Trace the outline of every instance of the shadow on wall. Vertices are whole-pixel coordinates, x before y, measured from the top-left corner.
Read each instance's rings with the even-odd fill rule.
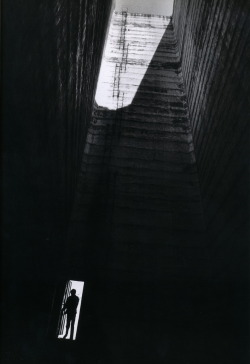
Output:
[[[194,2],[190,1],[175,0],[175,7],[173,17],[176,34],[179,44],[184,79],[189,103],[194,142],[204,210],[204,215],[211,244],[212,257],[211,261],[216,279],[231,280],[236,286],[243,281],[245,285],[249,275],[249,248],[250,228],[249,219],[250,213],[249,190],[250,173],[249,162],[250,147],[249,138],[250,134],[249,125],[249,93],[250,75],[248,45],[249,41],[249,24],[250,10],[249,1],[233,2],[227,7],[221,1],[217,4],[208,2],[198,5]]]
[[[52,298],[55,287],[54,283],[58,273],[62,258],[68,220],[84,145],[87,129],[91,115],[95,86],[97,79],[111,6],[111,0],[76,1],[54,0],[21,1],[17,0],[5,0],[3,8],[3,100],[2,104],[4,153],[3,206],[4,231],[2,252],[3,274],[2,278],[3,304],[2,327],[4,327],[3,342],[3,361],[39,362],[38,352],[46,333]]]
[[[169,24],[155,53],[131,105],[114,111],[99,107],[95,108],[93,120],[89,129],[82,167],[82,173],[72,219],[88,221],[87,227],[91,239],[100,231],[91,225],[102,226],[100,230],[103,235],[108,226],[126,224],[132,233],[134,228],[145,228],[150,225],[154,231],[163,229],[178,230],[193,230],[200,231],[204,228],[202,220],[202,214],[191,131],[188,118],[186,98],[183,86],[180,65],[177,55],[177,46],[173,31],[172,24]],[[128,238],[133,240],[137,239],[135,235]],[[153,238],[151,233],[150,238],[144,237],[147,241]]]
[[[174,39],[170,34],[172,29],[168,27],[131,105],[114,111],[96,107],[94,118],[89,129],[76,202],[72,218],[69,250],[74,258],[76,272],[88,275],[91,281],[86,297],[86,309],[80,337],[87,347],[85,354],[89,362],[137,363],[142,360],[146,363],[224,363],[247,362],[246,326],[242,319],[246,311],[245,282],[238,282],[237,286],[227,279],[221,282],[211,278],[206,259],[202,260],[207,252],[202,244],[203,254],[197,247],[205,238],[196,234],[205,227],[201,223],[200,190],[194,155],[191,132],[187,112],[187,104],[180,69],[180,64],[176,54],[176,40],[166,52],[166,39]],[[95,350],[97,341],[102,352],[98,354]],[[201,264],[208,277],[197,268]],[[188,249],[184,250],[180,249],[185,244]],[[174,59],[166,61],[168,57]]]
[[[89,128],[78,189],[70,226],[67,256],[65,260],[65,268],[69,275],[77,276],[80,271],[90,277],[102,275],[105,270],[124,272],[143,272],[150,280],[154,279],[151,270],[160,275],[173,274],[173,271],[180,276],[185,271],[191,274],[207,270],[207,254],[199,186],[196,165],[179,60],[177,54],[177,46],[173,31],[173,26],[169,24],[155,53],[131,105],[114,111],[96,107],[93,119]],[[74,261],[72,268],[66,261]],[[193,259],[192,254],[200,259]],[[151,259],[152,253],[156,259]]]

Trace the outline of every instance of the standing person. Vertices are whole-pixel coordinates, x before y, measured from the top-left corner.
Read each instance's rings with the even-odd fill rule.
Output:
[[[67,314],[66,331],[66,332],[63,338],[65,339],[66,338],[68,334],[69,328],[71,325],[70,335],[70,339],[73,340],[74,328],[76,312],[77,312],[77,307],[79,302],[79,298],[76,295],[76,290],[74,289],[70,290],[71,296],[68,297],[65,304],[64,303],[63,312],[65,314]]]

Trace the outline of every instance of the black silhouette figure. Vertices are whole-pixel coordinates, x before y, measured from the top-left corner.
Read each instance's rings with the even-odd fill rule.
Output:
[[[65,339],[67,337],[69,329],[69,327],[71,327],[70,334],[70,339],[73,340],[74,328],[76,312],[77,312],[77,307],[79,302],[79,298],[76,295],[76,290],[74,289],[70,290],[71,296],[68,297],[65,304],[64,303],[63,312],[65,314],[67,314],[66,331],[66,332],[63,338]]]

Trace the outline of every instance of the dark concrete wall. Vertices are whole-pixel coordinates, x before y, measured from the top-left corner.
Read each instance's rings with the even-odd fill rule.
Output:
[[[135,363],[247,363],[247,303],[246,294],[247,248],[247,200],[248,172],[246,165],[249,153],[247,145],[248,133],[246,125],[248,78],[246,45],[249,33],[247,22],[249,18],[246,2],[175,1],[174,17],[175,35],[171,26],[166,32],[143,80],[132,105],[114,112],[99,108],[88,129],[95,84],[111,3],[103,1],[12,1],[4,4],[4,70],[5,224],[4,264],[6,268],[2,295],[5,315],[3,362],[38,362]],[[54,287],[53,280],[57,274],[73,279],[87,280],[77,342],[44,341]],[[75,186],[87,129],[88,135],[75,207],[64,262],[65,272],[60,270],[60,257]],[[207,267],[207,251],[203,231],[199,179],[210,246],[210,271]],[[63,288],[62,283],[54,307],[57,315]],[[193,139],[198,163],[198,175],[193,146]],[[147,33],[142,31],[138,38],[139,43]]]
[[[203,231],[203,224],[199,185],[193,149],[192,139],[186,107],[186,99],[183,89],[182,78],[173,28],[170,24],[159,39],[159,44],[149,32],[148,28],[156,33],[164,29],[162,17],[149,17],[137,14],[129,14],[127,18],[127,31],[124,39],[125,49],[129,48],[123,70],[119,82],[119,98],[124,90],[124,101],[133,89],[127,86],[132,78],[132,85],[136,85],[138,74],[141,70],[141,62],[146,62],[143,54],[154,48],[155,52],[129,106],[112,110],[102,107],[95,107],[93,120],[89,127],[75,207],[72,214],[70,239],[71,251],[76,247],[73,257],[76,262],[80,256],[79,268],[90,266],[92,274],[105,266],[118,274],[137,274],[139,270],[144,274],[152,274],[151,269],[154,264],[151,260],[152,255],[156,257],[165,254],[165,261],[158,261],[158,268],[162,263],[162,271],[168,259],[168,273],[173,268],[176,274],[175,265],[181,266],[179,250],[189,246],[194,246],[201,250],[205,247],[199,233]],[[107,56],[110,67],[114,67],[121,60],[120,35],[122,27],[122,14],[116,14],[113,19],[113,30],[109,40],[112,44],[113,53]],[[105,83],[110,85],[110,99],[118,97],[113,95],[114,75],[111,71],[109,79],[105,79]],[[197,232],[197,238],[193,235],[188,236],[188,232]],[[123,104],[122,100],[118,100],[117,104]],[[89,253],[94,253],[94,259]]]
[[[174,13],[174,24],[179,46],[180,58],[186,90],[192,128],[202,196],[205,219],[208,232],[211,238],[211,244],[215,243],[215,249],[220,269],[217,273],[223,275],[238,275],[243,268],[242,264],[244,257],[248,257],[247,250],[249,215],[249,90],[250,81],[249,58],[248,46],[250,38],[250,29],[249,25],[250,13],[249,1],[186,1],[175,0]]]
[[[249,188],[250,182],[249,165],[250,145],[249,116],[249,96],[250,74],[249,62],[250,20],[250,7],[248,1],[201,1],[175,0],[173,20],[175,31],[179,45],[179,51],[187,97],[201,189],[202,200],[210,250],[210,270],[216,295],[210,296],[215,304],[214,312],[220,312],[222,307],[228,316],[224,323],[224,327],[229,324],[239,349],[235,351],[235,361],[242,363],[249,361],[249,352],[246,338],[249,334],[249,246]]]
[[[65,263],[69,278],[85,280],[85,294],[82,307],[75,357],[84,358],[86,363],[164,363],[200,362],[200,351],[207,350],[205,337],[210,334],[211,327],[205,318],[208,313],[207,254],[203,231],[203,224],[199,185],[182,76],[173,26],[169,24],[157,43],[155,36],[167,23],[165,18],[136,14],[127,14],[126,31],[120,43],[123,25],[120,13],[113,17],[113,25],[110,37],[113,53],[107,55],[109,66],[121,65],[122,71],[119,81],[114,82],[114,73],[110,72],[110,78],[104,80],[110,85],[108,97],[116,99],[114,104],[122,105],[129,97],[133,87],[128,87],[129,82],[139,86],[130,105],[113,110],[96,106],[88,132],[75,206],[72,214]],[[138,76],[141,71],[141,63],[146,64],[146,73],[138,85]],[[147,53],[151,48],[155,49],[152,60],[147,63]],[[121,49],[125,49],[126,62],[121,55]],[[200,350],[195,350],[199,342]]]
[[[4,336],[12,343],[18,338],[23,337],[14,344],[19,353],[12,353],[13,357],[20,355],[25,362],[38,362],[37,357],[32,359],[38,343],[46,332],[53,294],[55,277],[58,273],[62,247],[65,238],[67,221],[72,203],[89,121],[91,116],[93,100],[102,53],[111,10],[112,1],[98,0],[88,1],[83,0],[71,1],[57,0],[19,1],[12,0],[3,2],[3,140],[4,162],[4,241],[3,258],[5,270],[3,276],[7,331]],[[7,345],[3,356],[7,360],[10,350]]]

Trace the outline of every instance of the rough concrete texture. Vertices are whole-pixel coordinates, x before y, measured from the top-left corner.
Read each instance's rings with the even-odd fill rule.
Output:
[[[248,264],[249,218],[249,129],[249,89],[250,85],[249,54],[250,29],[249,24],[249,1],[200,1],[175,0],[173,21],[179,46],[180,58],[187,97],[196,155],[206,225],[212,247],[211,256],[214,263],[218,258],[217,275],[238,281],[246,277],[246,268]],[[242,256],[247,259],[243,265]]]
[[[131,271],[152,269],[149,250],[154,249],[153,256],[165,254],[166,261],[161,263],[166,267],[186,265],[181,262],[182,254],[178,251],[188,246],[195,246],[199,249],[204,249],[204,242],[201,238],[204,229],[198,179],[191,132],[188,119],[186,99],[183,87],[182,77],[173,28],[168,19],[162,17],[117,13],[113,15],[111,32],[108,40],[111,44],[112,53],[106,55],[106,61],[112,70],[103,80],[104,88],[110,98],[109,105],[118,105],[117,111],[102,107],[95,107],[93,119],[88,132],[75,206],[73,211],[71,227],[73,232],[70,241],[75,239],[79,241],[78,247],[95,250],[101,261],[108,253],[108,269]],[[142,62],[147,62],[145,75],[140,76]],[[155,50],[150,62],[145,56],[151,49]],[[128,100],[133,100],[128,107],[120,107]],[[158,271],[165,271],[158,264]],[[162,33],[162,37],[157,36],[158,31]],[[188,235],[188,231],[198,233]],[[139,84],[138,77],[143,79]],[[134,253],[130,254],[131,246]]]
[[[5,204],[6,232],[4,250],[4,264],[8,269],[3,277],[3,362],[114,364],[141,363],[202,364],[244,364],[249,362],[248,255],[247,243],[249,127],[247,123],[248,108],[249,74],[247,45],[249,41],[249,6],[247,1],[222,1],[175,0],[173,27],[166,18],[137,15],[116,14],[114,18],[112,46],[118,57],[106,57],[114,75],[106,77],[116,110],[96,106],[91,117],[95,87],[111,6],[109,1],[7,0],[3,9],[4,31],[3,38],[4,92],[3,107],[5,142]],[[85,280],[85,287],[76,343],[55,340],[55,333],[66,279]],[[68,236],[66,223],[77,182],[78,186]],[[146,36],[166,27],[163,37],[159,43]],[[127,76],[125,59],[135,69],[131,79]],[[152,59],[147,58],[147,49],[155,49]],[[131,85],[138,88],[131,98]],[[60,285],[53,285],[59,275]],[[141,66],[147,66],[144,76]],[[67,237],[67,247],[61,249]],[[118,92],[121,88],[129,97]]]
[[[3,98],[2,105],[3,127],[4,207],[3,205],[4,228],[3,263],[4,269],[3,281],[4,321],[6,329],[3,336],[4,348],[1,360],[8,361],[38,362],[39,356],[37,351],[46,333],[51,307],[51,302],[55,288],[54,283],[59,270],[59,264],[66,233],[67,221],[74,191],[88,125],[91,116],[93,101],[110,14],[112,1],[100,0],[87,1],[83,0],[70,1],[60,0],[6,0],[3,5]]]
[[[244,107],[241,116],[229,118],[230,127],[219,127],[229,111],[225,106],[216,120],[212,116],[217,106],[221,107],[232,91],[231,107],[237,111],[236,85],[231,78],[237,58],[230,58],[234,48],[220,60],[214,48],[223,43],[224,35],[219,32],[220,24],[227,25],[222,11],[232,11],[231,7],[223,7],[222,2],[216,4],[183,2],[176,1],[174,17],[175,30],[169,24],[142,80],[138,83],[141,61],[140,54],[154,43],[145,29],[163,27],[163,18],[128,14],[126,18],[120,14],[114,15],[111,38],[113,55],[107,55],[106,62],[114,71],[104,77],[110,108],[117,104],[117,111],[96,106],[88,134],[77,195],[70,228],[71,260],[76,264],[68,270],[78,278],[81,270],[86,282],[86,319],[80,328],[79,340],[87,340],[89,353],[94,351],[91,317],[96,319],[99,344],[103,351],[99,358],[102,362],[197,363],[247,362],[246,338],[247,326],[243,321],[247,316],[246,261],[249,257],[239,258],[246,252],[246,230],[237,229],[238,241],[230,233],[246,210],[247,202],[242,200],[248,190],[235,185],[247,181],[248,176],[238,180],[238,171],[245,167],[246,161],[241,154],[248,149],[246,141],[237,142],[238,136],[230,134],[232,122],[240,120],[239,133],[247,139],[248,135],[244,133],[246,120]],[[219,67],[222,60],[230,62],[231,74],[223,78]],[[217,234],[230,236],[229,247],[220,248]],[[242,26],[247,15],[240,7],[238,14]],[[241,209],[235,205],[235,192],[240,193]],[[131,75],[126,69],[131,62],[137,71]],[[223,176],[228,165],[225,160],[229,161],[231,177]],[[242,102],[246,102],[246,85],[241,90]],[[222,214],[233,217],[217,224]],[[139,84],[135,96],[131,96],[132,86]],[[204,61],[204,66],[211,62],[211,68],[200,71]],[[213,195],[219,195],[223,201],[228,198],[225,206]],[[243,48],[247,41],[248,32],[245,39],[238,40]],[[228,144],[228,132],[231,152],[224,150]],[[223,93],[222,82],[229,95]],[[212,132],[204,132],[203,128],[211,128]],[[215,186],[219,178],[223,184]],[[128,99],[132,99],[131,105],[126,105]],[[220,10],[222,18],[215,16]],[[210,19],[207,27],[204,19]],[[217,83],[217,91],[211,88]],[[197,152],[198,174],[195,156]],[[206,44],[203,37],[211,40]],[[239,249],[234,247],[240,240]],[[234,192],[228,195],[228,188]],[[232,151],[235,161],[230,157]],[[211,177],[205,180],[203,175]],[[233,263],[233,251],[236,259]],[[102,299],[95,302],[97,296]],[[91,333],[87,339],[86,332]]]
[[[69,247],[66,252],[65,269],[72,279],[82,279],[86,281],[84,310],[78,333],[78,343],[79,357],[83,357],[87,363],[100,362],[125,363],[129,362],[160,363],[166,360],[182,362],[190,349],[193,353],[197,340],[204,349],[204,339],[198,340],[208,309],[207,254],[197,171],[177,46],[173,28],[168,19],[137,14],[125,14],[116,13],[113,17],[110,39],[114,52],[112,56],[106,55],[106,60],[114,71],[103,80],[108,83],[109,96],[115,99],[110,105],[118,104],[118,110],[95,106],[92,123],[89,128],[77,193],[69,233]],[[152,47],[155,51],[142,80],[138,83],[144,56]],[[130,105],[121,107],[132,91],[131,87],[126,90],[127,83],[139,85]],[[157,37],[148,37],[148,28],[156,34],[162,27],[166,28],[159,42],[155,43]],[[125,73],[131,64],[134,72]],[[179,344],[186,348],[182,352],[178,351]],[[211,330],[207,323],[206,334]],[[194,334],[196,339],[186,339]],[[96,353],[96,345],[101,349]],[[126,59],[124,64],[123,48]]]

